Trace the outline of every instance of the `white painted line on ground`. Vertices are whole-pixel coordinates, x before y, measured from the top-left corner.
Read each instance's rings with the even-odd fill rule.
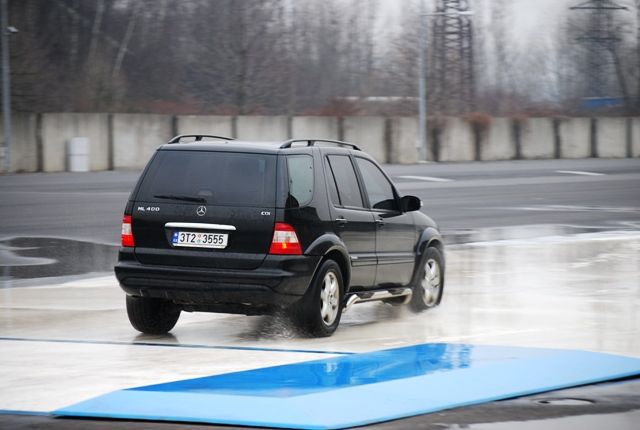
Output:
[[[587,176],[605,176],[605,174],[601,173],[582,171],[575,171],[563,170],[559,170],[555,172],[557,173],[564,174],[578,175]]]
[[[640,212],[640,207],[617,207],[595,206],[560,205],[537,205],[535,206],[507,207],[502,207],[499,209],[508,210],[535,211],[560,212],[600,212],[623,213],[636,213]]]
[[[527,333],[539,333],[549,331],[549,329],[539,328],[535,328],[531,329],[510,330],[500,331],[489,331],[466,335],[447,336],[437,337],[431,339],[432,342],[437,343],[449,343],[447,342],[458,343],[463,342],[471,339],[478,338],[482,338],[496,336],[494,337],[513,335],[519,335]]]
[[[417,180],[431,182],[451,182],[452,180],[450,179],[433,177],[423,176],[397,176],[397,178],[404,179]]]

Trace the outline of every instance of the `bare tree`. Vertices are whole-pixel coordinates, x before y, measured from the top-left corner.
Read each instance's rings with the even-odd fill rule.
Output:
[[[640,0],[635,0],[636,16],[636,41],[635,39],[636,47],[635,45],[636,55],[635,69],[636,79],[636,109],[640,111]]]
[[[417,0],[405,0],[398,8],[399,18],[381,32],[382,11],[379,0],[121,0],[23,0],[10,2],[12,19],[19,23],[20,33],[11,37],[13,66],[14,106],[22,110],[113,111],[188,113],[342,114],[353,111],[414,114],[417,107],[417,62],[420,25],[434,25],[416,14]],[[586,70],[582,62],[583,47],[574,43],[579,34],[573,27],[555,38],[553,27],[545,37],[527,40],[524,47],[508,24],[515,7],[507,0],[473,0],[479,97],[478,108],[493,113],[513,112],[543,103],[571,106],[584,95]],[[637,23],[632,31],[630,15],[616,24],[621,43],[612,57],[617,66],[607,75],[608,85],[625,84],[621,92],[629,99],[640,92],[640,0],[616,0],[636,7]],[[388,108],[350,105],[352,100],[363,100],[374,95]],[[427,45],[427,59],[434,46],[431,33]],[[574,27],[582,28],[578,19]]]

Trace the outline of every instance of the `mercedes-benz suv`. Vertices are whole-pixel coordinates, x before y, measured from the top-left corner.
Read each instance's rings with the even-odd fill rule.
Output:
[[[395,304],[406,303],[417,312],[440,304],[444,286],[444,252],[442,239],[435,223],[420,211],[422,204],[418,197],[400,195],[390,179],[374,159],[353,144],[319,139],[291,140],[283,142],[242,142],[218,136],[189,135],[179,136],[159,147],[145,168],[127,203],[122,224],[122,244],[115,273],[126,296],[127,311],[132,327],[144,333],[163,334],[174,327],[182,311],[220,312],[253,315],[284,311],[307,332],[316,336],[329,336],[337,329],[343,312],[358,302],[382,300]]]

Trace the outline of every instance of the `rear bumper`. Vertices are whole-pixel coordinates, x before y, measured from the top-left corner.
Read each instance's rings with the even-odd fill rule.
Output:
[[[267,256],[260,268],[252,270],[230,270],[175,266],[140,264],[127,251],[121,250],[119,261],[115,267],[115,273],[121,287],[127,294],[136,296],[165,298],[186,306],[185,309],[201,310],[210,305],[239,305],[250,308],[274,308],[285,307],[299,300],[307,290],[321,257],[317,256]]]

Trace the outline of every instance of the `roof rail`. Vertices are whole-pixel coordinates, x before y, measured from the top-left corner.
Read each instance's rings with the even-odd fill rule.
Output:
[[[315,142],[323,143],[327,143],[334,144],[338,146],[342,146],[349,147],[355,150],[362,151],[357,145],[350,143],[336,140],[320,139],[291,139],[282,143],[280,149],[291,148],[294,143],[305,142],[307,143],[307,146],[314,146]]]
[[[195,138],[195,141],[198,142],[203,140],[203,138],[212,138],[220,140],[225,140],[229,141],[232,140],[236,140],[233,138],[223,136],[209,135],[198,134],[198,135],[193,134],[189,134],[187,135],[180,135],[176,136],[169,141],[168,144],[171,144],[180,143],[182,139],[187,138]]]

